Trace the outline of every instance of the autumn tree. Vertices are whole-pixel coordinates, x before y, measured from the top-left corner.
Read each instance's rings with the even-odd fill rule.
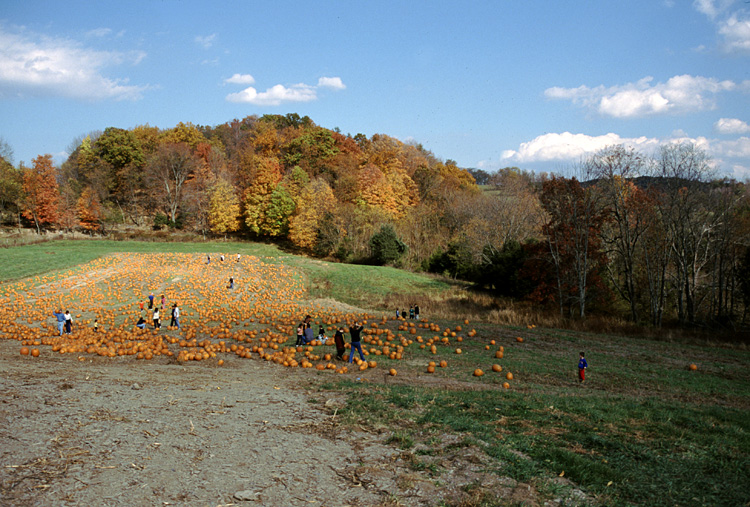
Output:
[[[39,234],[42,226],[51,225],[57,225],[59,221],[59,202],[60,198],[55,169],[52,162],[52,158],[50,154],[36,157],[31,168],[23,168],[22,174],[23,184],[22,216],[33,221]]]
[[[564,306],[568,300],[574,304],[570,306],[571,311],[576,307],[581,318],[585,317],[587,305],[591,298],[592,289],[597,285],[598,272],[605,260],[601,250],[600,230],[606,218],[606,212],[603,208],[597,194],[592,187],[583,188],[576,178],[555,177],[543,184],[541,198],[541,203],[549,218],[543,227],[557,279],[558,300],[561,314],[564,314]]]
[[[244,198],[244,208],[245,222],[248,228],[256,234],[262,234],[262,228],[266,221],[266,215],[269,202],[272,194],[281,180],[282,179],[281,168],[278,160],[271,157],[260,157],[254,170],[251,183],[245,191]]]
[[[12,150],[3,142],[0,144],[6,147],[0,151],[0,213],[6,213],[9,215],[17,215],[23,188],[22,173],[12,165]]]
[[[240,225],[240,205],[233,186],[229,182],[224,179],[219,179],[214,185],[210,192],[210,203],[209,218],[212,232],[220,234],[237,231]]]
[[[334,210],[335,204],[333,193],[329,185],[323,179],[316,179],[303,189],[295,215],[290,222],[289,239],[300,248],[310,250],[314,247],[321,221],[326,213]]]
[[[86,187],[82,192],[76,204],[76,208],[79,222],[82,227],[87,230],[92,231],[101,229],[103,220],[105,215],[98,194],[90,187]]]
[[[176,224],[177,214],[183,201],[183,197],[186,181],[199,166],[199,160],[185,143],[161,145],[149,161],[146,168],[148,180],[152,195],[156,202],[160,204],[166,212],[171,223]]]
[[[659,211],[668,230],[670,245],[675,271],[673,282],[677,300],[677,309],[680,322],[694,323],[697,309],[706,295],[700,293],[700,284],[701,278],[711,258],[716,229],[726,217],[723,212],[712,208],[705,185],[713,173],[708,153],[691,143],[681,143],[662,146],[658,156],[656,168],[657,174],[665,184],[663,195],[659,202]]]
[[[648,159],[632,148],[617,145],[605,148],[584,161],[582,169],[587,177],[597,182],[595,187],[602,197],[602,205],[606,207],[609,219],[601,232],[604,251],[609,261],[606,265],[610,280],[617,293],[629,304],[631,319],[636,323],[639,318],[639,301],[641,294],[641,288],[637,282],[637,273],[640,268],[638,252],[642,238],[651,222],[646,219],[648,215],[646,209],[654,205],[643,192],[631,180],[646,173]]]

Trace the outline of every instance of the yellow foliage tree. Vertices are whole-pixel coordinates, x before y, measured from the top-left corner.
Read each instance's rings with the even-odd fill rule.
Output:
[[[266,222],[266,213],[271,196],[273,192],[282,178],[281,169],[278,159],[270,157],[260,157],[251,182],[244,195],[245,217],[246,224],[251,230],[257,234],[261,232],[262,225]]]
[[[235,193],[234,188],[229,182],[220,178],[210,190],[209,219],[211,230],[215,233],[224,234],[238,230],[240,225],[240,208],[239,201]]]
[[[289,238],[296,246],[310,250],[314,247],[320,223],[326,213],[333,210],[336,202],[333,192],[329,185],[323,179],[317,179],[302,190],[295,214],[290,223]]]

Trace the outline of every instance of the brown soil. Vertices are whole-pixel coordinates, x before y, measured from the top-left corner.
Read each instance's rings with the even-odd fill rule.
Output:
[[[346,400],[316,388],[322,377],[330,378],[331,373],[283,369],[265,362],[230,360],[222,368],[209,361],[183,365],[166,359],[144,363],[128,358],[79,358],[42,349],[42,357],[19,356],[17,342],[2,340],[0,350],[0,505],[27,506],[96,505],[100,506],[183,505],[189,506],[250,505],[306,506],[474,504],[472,500],[488,493],[515,503],[522,497],[530,504],[540,503],[534,489],[488,471],[487,457],[479,448],[461,447],[454,452],[439,451],[440,476],[414,467],[416,456],[385,443],[390,436],[343,424],[336,413]],[[443,446],[459,437],[444,435]]]

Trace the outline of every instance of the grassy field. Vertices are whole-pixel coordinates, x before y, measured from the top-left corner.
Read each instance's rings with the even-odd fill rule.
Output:
[[[410,458],[414,471],[429,474],[438,486],[449,473],[447,453],[470,448],[484,454],[489,471],[532,485],[543,499],[562,499],[564,504],[627,505],[750,505],[750,354],[745,347],[605,335],[553,329],[434,319],[427,308],[423,309],[440,331],[419,327],[413,336],[393,320],[381,326],[414,339],[400,360],[379,356],[377,370],[332,377],[329,373],[310,370],[315,383],[322,392],[339,392],[349,400],[337,417],[383,433]],[[285,253],[273,246],[258,244],[214,244],[60,241],[0,250],[0,281],[24,281],[24,287],[33,287],[40,275],[68,271],[74,276],[80,265],[115,252],[156,253],[210,253],[215,260],[222,251],[231,259],[238,253],[291,267],[302,277],[309,298],[329,299],[363,306],[391,298],[453,290],[449,284],[436,279],[389,268],[332,264]],[[575,379],[578,351],[585,351],[589,364],[587,384],[579,385]],[[442,337],[447,327],[458,334],[447,343],[437,342],[435,355],[416,338]],[[492,494],[478,487],[472,505],[505,505]],[[429,360],[449,363],[433,373],[426,373]],[[393,378],[382,373],[390,368],[399,370]],[[471,376],[476,367],[484,370],[484,377]],[[498,360],[494,353],[503,345],[504,357]],[[492,364],[502,365],[502,373],[492,372]],[[578,488],[585,496],[575,496]]]

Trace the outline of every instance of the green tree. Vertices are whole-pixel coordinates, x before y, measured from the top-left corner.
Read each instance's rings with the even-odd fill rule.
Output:
[[[370,238],[370,246],[374,262],[380,265],[390,264],[396,261],[405,253],[407,248],[405,244],[397,235],[392,225],[388,224],[382,226],[380,230]]]
[[[273,237],[283,237],[288,233],[290,218],[294,212],[296,207],[295,202],[283,184],[279,184],[270,195],[265,208],[262,222],[259,226],[259,233]]]

